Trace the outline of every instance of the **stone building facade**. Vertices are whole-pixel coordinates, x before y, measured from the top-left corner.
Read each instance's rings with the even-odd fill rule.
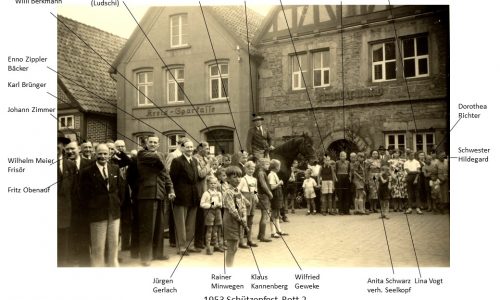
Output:
[[[448,148],[447,134],[449,126],[449,31],[447,6],[377,6],[373,5],[357,6],[302,5],[285,7],[286,21],[281,8],[277,7],[268,14],[254,42],[263,58],[259,66],[259,88],[258,108],[278,142],[307,131],[314,137],[319,149],[338,154],[339,150],[366,151],[381,147],[430,151],[437,147],[441,150]],[[292,45],[286,23],[287,21],[294,40]]]

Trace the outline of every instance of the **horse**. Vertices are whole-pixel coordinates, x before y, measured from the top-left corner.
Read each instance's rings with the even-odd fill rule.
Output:
[[[289,179],[291,174],[291,167],[293,162],[297,157],[300,153],[304,158],[309,159],[315,157],[315,151],[313,145],[313,141],[311,137],[307,134],[302,134],[300,137],[293,138],[286,142],[278,146],[270,152],[270,158],[279,160],[281,163],[280,169],[278,173],[278,177],[283,181],[285,186]]]

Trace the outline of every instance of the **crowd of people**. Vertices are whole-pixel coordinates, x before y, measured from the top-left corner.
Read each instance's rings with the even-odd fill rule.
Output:
[[[216,252],[225,252],[227,266],[232,266],[237,250],[258,247],[257,241],[264,244],[287,235],[284,224],[289,221],[287,214],[306,203],[306,214],[341,215],[379,213],[381,218],[388,218],[390,208],[410,214],[415,209],[417,214],[423,214],[422,209],[443,214],[448,207],[448,166],[445,153],[429,155],[408,151],[402,156],[399,150],[389,152],[384,149],[381,155],[376,149],[366,158],[364,152],[352,153],[340,152],[336,162],[326,155],[316,162],[294,161],[287,178],[282,178],[281,161],[269,158],[269,152],[274,149],[268,134],[261,124],[262,118],[254,117],[256,127],[250,130],[251,140],[258,143],[249,144],[250,154],[245,151],[215,156],[210,153],[210,144],[201,141],[196,147],[190,139],[181,137],[175,151],[165,154],[158,151],[161,142],[158,136],[150,136],[138,150],[127,151],[123,139],[94,145],[89,142],[79,144],[58,133],[58,266],[120,266],[119,251],[130,251],[130,258],[139,259],[143,266],[149,266],[153,260],[165,260],[169,258],[165,252],[164,241],[167,228],[169,245],[177,249],[177,254],[185,256],[205,251],[208,256]],[[254,218],[260,210],[258,233],[254,234]]]
[[[418,214],[423,214],[423,210],[437,214],[442,214],[449,211],[449,198],[448,161],[444,152],[438,153],[434,152],[428,155],[422,151],[416,153],[408,149],[401,155],[402,151],[398,149],[390,151],[381,147],[377,150],[372,150],[368,156],[363,152],[353,152],[348,156],[345,151],[340,152],[338,160],[334,161],[327,155],[318,161],[312,163],[295,161],[292,167],[292,176],[288,182],[287,197],[291,201],[289,206],[294,214],[295,206],[306,203],[307,209],[306,215],[320,213],[324,215],[367,215],[371,213],[380,213],[380,218],[389,219],[388,215],[390,208],[395,212],[403,212],[410,215],[414,210]],[[303,180],[294,180],[303,176]]]
[[[164,233],[168,227],[170,246],[177,248],[177,253],[185,256],[205,250],[207,255],[212,255],[215,251],[226,252],[226,265],[231,267],[237,248],[258,247],[252,230],[255,211],[261,210],[257,239],[261,242],[267,243],[286,234],[280,225],[280,210],[283,206],[283,180],[277,176],[281,161],[265,158],[250,160],[247,151],[236,152],[229,162],[224,155],[216,157],[210,154],[209,143],[200,142],[196,148],[191,140],[183,137],[178,143],[178,148],[167,155],[158,151],[160,140],[157,136],[148,137],[141,150],[126,152],[124,140],[111,141],[88,147],[92,143],[71,141],[60,134],[58,140],[58,266],[119,266],[119,250],[130,251],[131,258],[139,258],[142,265],[149,266],[152,260],[169,259],[164,250]],[[270,227],[270,235],[265,232]]]

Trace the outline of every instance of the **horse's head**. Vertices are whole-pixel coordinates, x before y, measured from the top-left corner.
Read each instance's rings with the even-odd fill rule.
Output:
[[[311,159],[315,157],[315,151],[313,142],[312,137],[307,134],[308,133],[303,133],[301,137],[302,141],[299,146],[299,153],[303,155],[305,159]]]

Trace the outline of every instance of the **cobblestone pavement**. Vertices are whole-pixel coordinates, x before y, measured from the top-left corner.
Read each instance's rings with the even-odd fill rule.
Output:
[[[377,213],[365,216],[354,215],[348,216],[324,216],[320,214],[307,216],[304,208],[293,214],[289,214],[290,222],[282,224],[282,229],[291,235],[284,237],[284,241],[280,239],[274,239],[269,243],[260,243],[251,250],[247,249],[238,249],[235,261],[235,267],[244,267],[255,268],[255,260],[260,268],[275,267],[297,268],[297,263],[302,267],[391,267],[383,224]],[[450,220],[449,215],[436,215],[429,213],[418,215],[413,212],[408,218],[420,267],[449,267],[450,255]],[[406,217],[403,213],[392,212],[388,215],[390,219],[384,221],[392,260],[395,268],[402,267],[416,267],[417,264],[408,228]],[[224,258],[223,253],[215,253],[210,257],[203,252],[183,257],[180,263],[180,267],[219,267],[223,270],[224,264]],[[176,254],[176,249],[170,247],[165,239],[165,252],[171,257],[167,261],[153,261],[150,267],[165,267],[174,268],[179,261],[180,256]],[[129,267],[140,266],[139,259],[131,259],[128,251],[120,253],[122,260],[121,267]],[[254,236],[259,229],[254,223]],[[260,212],[255,217],[258,223]]]

